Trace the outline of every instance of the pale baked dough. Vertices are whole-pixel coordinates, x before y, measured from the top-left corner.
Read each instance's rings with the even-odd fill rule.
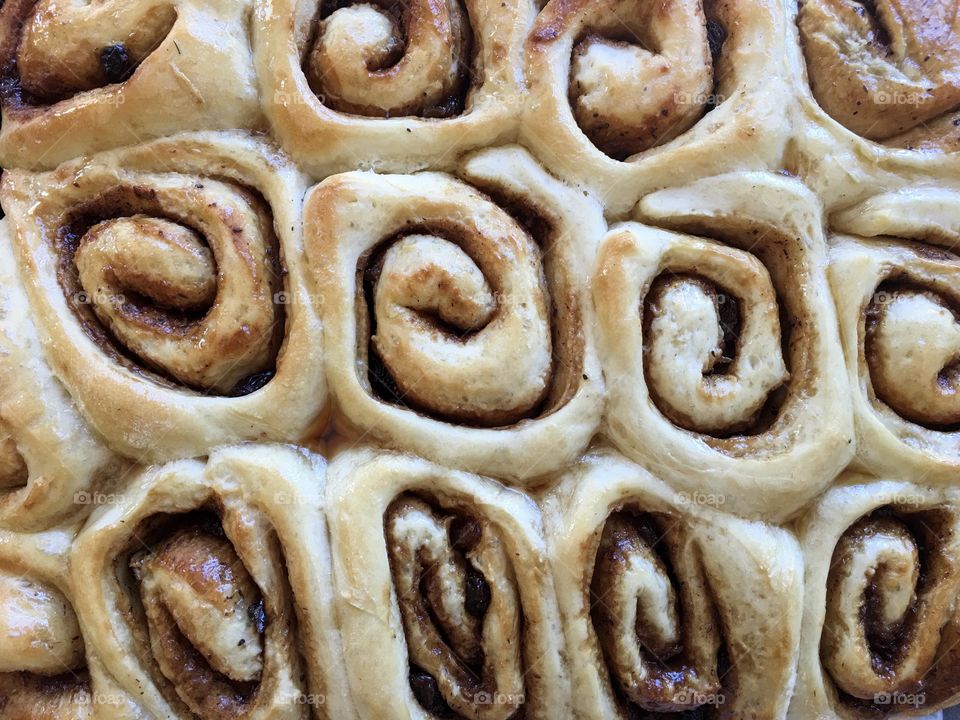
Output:
[[[720,495],[680,493],[609,450],[596,450],[572,467],[543,502],[552,568],[563,620],[572,680],[575,718],[633,718],[646,712],[706,712],[706,717],[783,718],[794,683],[802,605],[803,565],[796,539],[785,530],[725,514]]]
[[[68,571],[68,554],[77,526],[27,535],[0,530],[0,716],[6,720],[149,720],[148,715],[129,695],[118,688],[104,672],[98,656],[84,641],[72,601],[74,594]]]
[[[18,275],[6,220],[0,219],[0,441],[0,526],[11,530],[32,531],[46,528],[89,511],[96,493],[105,489],[122,468],[98,436],[90,430],[62,386],[44,360],[40,341],[32,322],[30,308]]]
[[[331,173],[370,168],[385,172],[407,172],[425,169],[452,169],[464,151],[515,139],[523,100],[522,45],[535,13],[534,0],[465,0],[426,0],[340,3],[322,17],[320,0],[257,0],[253,35],[264,110],[278,139],[305,169],[320,180]]]
[[[248,33],[253,0],[99,0],[95,3],[52,0],[8,0],[0,13],[0,62],[2,66],[2,130],[0,134],[0,166],[45,170],[78,156],[186,131],[264,127]]]
[[[623,216],[643,195],[653,190],[732,170],[776,170],[789,135],[788,115],[789,101],[785,56],[786,18],[782,4],[774,0],[696,2],[688,0],[648,3],[642,0],[552,0],[544,5],[527,40],[525,74],[531,90],[523,115],[521,138],[552,171],[597,195],[611,214]]]
[[[324,460],[292,446],[246,445],[217,449],[206,462],[187,460],[143,470],[113,505],[100,508],[78,536],[71,551],[71,570],[81,628],[112,678],[155,717],[242,718],[351,718],[352,710],[346,699],[346,683],[332,600],[330,557],[323,508]]]
[[[187,135],[79,160],[44,175],[8,170],[0,193],[13,234],[20,269],[49,363],[88,419],[113,448],[141,462],[156,462],[199,455],[216,445],[254,439],[293,441],[306,437],[321,420],[326,406],[320,322],[306,278],[301,243],[301,207],[306,184],[297,170],[268,143],[241,133]]]
[[[960,496],[955,489],[934,490],[909,480],[880,479],[848,473],[808,513],[797,526],[806,566],[804,615],[798,681],[789,717],[802,720],[813,717],[849,719],[895,716],[900,717],[924,716],[960,701],[960,616],[957,612],[960,578],[957,556],[960,551]]]
[[[308,257],[321,293],[324,316],[327,372],[341,429],[454,467],[527,483],[564,466],[584,449],[600,423],[603,383],[593,344],[593,316],[587,291],[592,257],[605,225],[598,205],[547,175],[527,153],[515,147],[481,152],[465,160],[457,178],[440,174],[398,176],[358,172],[337,175],[319,184],[307,201],[305,228]],[[527,230],[510,212],[529,224]]]
[[[604,430],[624,453],[654,470],[667,482],[686,492],[704,491],[725,496],[728,510],[783,521],[824,489],[854,454],[851,409],[845,379],[837,370],[843,361],[825,274],[827,255],[816,202],[798,182],[761,173],[728,174],[650,195],[637,207],[637,218],[681,233],[629,222],[612,228],[602,245],[592,291],[597,308],[599,347],[610,394]]]
[[[955,366],[960,347],[957,313],[960,302],[956,284],[960,281],[960,258],[953,252],[960,244],[960,193],[943,188],[921,188],[879,196],[834,218],[835,228],[860,235],[837,235],[833,240],[829,274],[839,317],[855,411],[858,440],[858,466],[867,472],[892,477],[922,477],[926,484],[954,484],[960,467],[960,409],[955,392],[960,383]]]
[[[361,717],[385,720],[428,719],[445,704],[462,717],[491,720],[521,716],[533,720],[570,717],[570,694],[563,658],[562,633],[539,512],[531,498],[485,478],[443,468],[411,456],[364,449],[344,451],[335,458],[328,471],[327,500],[334,561],[336,599],[354,702]]]

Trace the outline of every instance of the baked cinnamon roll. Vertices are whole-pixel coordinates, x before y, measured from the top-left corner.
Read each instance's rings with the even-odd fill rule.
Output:
[[[324,470],[323,460],[287,446],[249,445],[214,450],[207,462],[184,461],[145,470],[110,507],[98,509],[72,546],[71,564],[81,625],[112,678],[156,717],[229,718],[352,718],[331,606],[329,554],[321,494]]]
[[[537,507],[528,497],[488,479],[442,468],[411,456],[356,449],[339,455],[330,466],[327,493],[339,614],[352,689],[359,715],[366,718],[449,717],[487,719],[536,718],[569,717],[569,689],[562,659],[560,624]]]
[[[76,518],[90,510],[92,498],[123,470],[100,438],[91,431],[42,357],[41,345],[31,317],[31,311],[16,269],[6,220],[0,219],[0,527],[21,531],[36,531]]]
[[[803,566],[796,540],[785,530],[720,514],[706,493],[680,494],[610,451],[599,450],[572,467],[543,503],[553,570],[562,614],[572,678],[575,717],[591,718],[686,717],[727,718],[784,718],[794,682],[802,607]]]
[[[66,559],[73,533],[67,529],[28,535],[0,531],[0,718],[7,720],[85,720],[102,717],[132,720],[144,717],[143,710],[102,675],[97,657],[88,651],[72,603]]]
[[[791,718],[834,717],[845,719],[927,715],[960,700],[958,596],[960,592],[960,567],[956,564],[960,547],[960,509],[955,491],[936,491],[905,481],[880,480],[850,473],[805,516],[797,527],[807,564],[803,635],[798,682],[790,713]]]
[[[960,278],[960,259],[955,251],[960,245],[956,216],[960,195],[942,188],[935,190],[917,189],[878,197],[834,217],[835,227],[861,236],[836,236],[831,254],[830,279],[838,308],[849,376],[854,389],[854,405],[859,443],[858,458],[863,468],[900,477],[921,473],[927,483],[953,483],[960,464],[960,406],[956,401],[956,359],[960,351],[960,335],[957,328],[957,283]]]
[[[503,3],[480,0],[337,2],[330,0],[258,0],[254,39],[266,113],[279,140],[318,179],[336,172],[361,168],[403,173],[424,168],[453,169],[463,151],[515,139],[522,100],[521,57],[523,39],[535,13],[533,0]]]
[[[801,0],[798,23],[810,87],[817,102],[830,117],[856,135],[892,148],[948,152],[960,149],[960,46],[960,18],[955,7],[947,3],[897,2],[858,3],[851,0]]]
[[[298,440],[309,434],[326,406],[320,325],[304,276],[300,218],[304,181],[290,163],[265,142],[238,133],[186,135],[71,163],[45,175],[8,170],[0,193],[12,227],[21,271],[51,366],[92,424],[112,447],[139,460],[158,461],[204,454],[211,446],[246,439]]]
[[[459,179],[435,173],[399,177],[347,172],[322,183],[307,200],[307,252],[321,291],[324,310],[327,372],[342,430],[366,435],[450,466],[526,482],[563,466],[585,447],[600,422],[602,379],[592,342],[592,311],[585,289],[595,243],[605,227],[598,205],[547,175],[522,149],[510,148],[482,152],[465,162]]]
[[[550,0],[542,9],[526,42],[526,74],[531,96],[523,117],[521,138],[557,173],[593,191],[615,215],[625,213],[646,191],[736,169],[774,169],[788,136],[784,35],[786,26],[782,6],[765,0],[672,0],[663,4],[636,0]]]
[[[593,290],[597,308],[600,350],[610,390],[605,432],[625,454],[655,470],[682,491],[722,494],[732,512],[786,519],[819,493],[839,473],[852,456],[852,420],[846,380],[835,369],[843,362],[825,275],[826,251],[816,202],[797,182],[762,174],[732,174],[649,195],[638,208],[638,216],[675,232],[633,223],[614,226],[602,244]]]
[[[184,131],[259,127],[263,125],[248,34],[252,0],[136,0],[99,0],[94,3],[65,3],[52,0],[7,0],[0,11],[0,91],[4,120],[0,134],[0,165],[33,169],[51,168],[71,158]]]

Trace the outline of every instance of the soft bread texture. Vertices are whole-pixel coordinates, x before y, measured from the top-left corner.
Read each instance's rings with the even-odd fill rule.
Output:
[[[186,135],[76,161],[50,173],[7,172],[0,195],[13,224],[19,265],[51,368],[77,401],[83,413],[111,447],[141,462],[196,456],[219,444],[254,439],[296,441],[307,435],[324,414],[327,401],[321,358],[323,348],[320,321],[308,287],[301,242],[301,205],[306,182],[290,162],[266,142],[239,133]]]
[[[516,139],[525,93],[522,71],[522,46],[535,14],[534,0],[515,0],[505,3],[494,0],[415,0],[409,3],[345,3],[332,7],[318,0],[257,0],[254,41],[264,109],[279,142],[316,178],[356,168],[393,172],[455,168],[462,152]]]
[[[951,706],[959,697],[957,681],[958,595],[960,587],[956,561],[960,530],[956,490],[934,490],[905,481],[883,480],[849,472],[796,525],[806,563],[804,618],[797,689],[790,709],[789,718],[834,717],[846,719],[886,716],[904,717],[926,715],[932,707]]]
[[[610,213],[622,215],[651,190],[737,169],[769,169],[784,152],[789,132],[785,116],[790,94],[782,59],[785,55],[786,17],[778,2],[681,2],[647,3],[634,0],[550,0],[542,9],[526,42],[526,76],[531,92],[525,106],[520,139],[534,150],[550,170],[602,198]]]
[[[110,676],[155,717],[242,718],[350,718],[341,650],[332,604],[330,555],[323,509],[324,460],[291,446],[247,445],[219,448],[204,462],[189,460],[147,469],[116,504],[98,509],[71,549],[71,572],[76,588],[76,605],[82,628]],[[252,640],[253,652],[245,642],[226,643],[229,637]]]
[[[551,558],[569,656],[584,659],[571,665],[574,706],[577,718],[630,718],[641,712],[706,712],[707,717],[766,718],[783,717],[794,682],[802,603],[803,563],[795,537],[778,528],[728,517],[693,496],[679,493],[609,450],[592,451],[573,467],[543,502]]]
[[[0,220],[0,244],[5,249],[0,258],[0,426],[2,430],[0,524],[9,529],[30,532],[74,519],[90,509],[92,494],[104,489],[121,470],[122,463],[109,451],[100,437],[90,429],[59,381],[44,361],[41,345],[10,249],[9,229],[6,220]]]
[[[481,152],[466,159],[457,177],[431,173],[408,176],[354,172],[335,176],[320,184],[307,199],[305,228],[307,251],[324,307],[327,373],[341,426],[358,436],[371,435],[384,443],[448,465],[529,484],[560,468],[583,450],[599,426],[604,386],[593,341],[593,316],[587,291],[591,258],[605,225],[598,205],[552,178],[523,150],[513,147]],[[530,218],[536,231],[522,225],[517,218]]]
[[[328,470],[327,499],[339,612],[353,696],[361,716],[389,719],[429,718],[452,708],[458,717],[489,718],[549,718],[570,716],[570,698],[557,599],[554,594],[540,512],[531,498],[489,479],[447,469],[410,456],[356,448],[339,454]],[[438,627],[457,632],[444,641],[436,635]],[[471,594],[471,579],[481,587]]]
[[[921,478],[925,484],[953,484],[960,459],[960,435],[956,433],[955,363],[960,344],[956,330],[956,282],[960,261],[954,251],[960,238],[955,219],[960,194],[946,187],[932,189],[918,188],[876,196],[860,206],[838,214],[833,221],[837,230],[856,235],[838,234],[833,238],[829,276],[837,306],[853,399],[859,448],[857,465],[865,471],[896,478]]]
[[[0,133],[0,166],[39,169],[49,169],[76,156],[133,144],[183,131],[263,127],[249,34],[251,0],[137,0],[111,0],[96,3],[47,0],[10,0],[0,10],[0,61],[3,65],[2,126]]]
[[[823,490],[849,461],[854,451],[851,406],[844,378],[835,371],[843,361],[824,272],[828,258],[815,201],[798,182],[760,174],[732,174],[649,195],[638,207],[637,215],[647,222],[684,231],[680,233],[633,223],[614,226],[602,243],[593,289],[597,310],[599,346],[609,388],[605,432],[624,453],[689,493],[702,490],[721,494],[741,512],[786,519]]]
[[[86,641],[76,613],[74,588],[68,572],[68,553],[78,526],[68,525],[62,528],[29,534],[0,531],[0,688],[0,717],[12,720],[88,720],[107,717],[119,720],[145,720],[149,717],[132,696],[119,688],[105,671],[99,657]]]
[[[924,716],[959,700],[960,471],[960,264],[960,22],[955,5],[914,0],[365,0],[5,0],[0,11],[0,166],[0,540],[0,720],[203,720],[215,718],[349,720],[584,720],[680,717],[713,720],[848,720]]]

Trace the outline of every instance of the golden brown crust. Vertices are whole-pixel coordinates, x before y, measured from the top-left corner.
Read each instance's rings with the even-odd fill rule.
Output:
[[[537,505],[528,497],[488,479],[443,468],[408,455],[361,449],[338,454],[328,473],[328,506],[339,612],[354,702],[360,716],[390,719],[445,716],[494,720],[520,716],[533,720],[569,716],[569,689],[563,658],[560,625]]]
[[[533,0],[506,3],[488,0],[416,0],[410,3],[382,0],[372,3],[345,3],[332,8],[316,0],[258,0],[254,40],[265,111],[280,142],[315,178],[359,168],[404,173],[426,168],[453,169],[464,151],[514,140],[523,101],[520,48],[535,12]]]
[[[953,122],[960,106],[960,18],[953,7],[946,4],[929,5],[913,0],[886,0],[870,5],[841,0],[806,0],[800,4],[798,24],[813,94],[825,111],[840,123],[860,136],[892,146],[921,150],[956,151],[960,146],[960,133]],[[943,115],[950,115],[942,125],[934,123]]]
[[[107,492],[114,476],[120,474],[122,466],[95,433],[91,431],[42,355],[41,343],[15,263],[7,220],[0,219],[0,438],[0,527],[18,531],[38,531],[88,513],[98,492]]]
[[[326,402],[319,317],[307,288],[301,248],[300,211],[305,184],[298,172],[268,144],[241,133],[185,135],[72,163],[51,174],[6,173],[2,193],[33,311],[43,334],[47,359],[91,423],[113,448],[138,460],[159,461],[202,454],[213,445],[248,439],[301,440],[321,421]]]
[[[847,720],[880,716],[923,717],[960,699],[960,678],[957,674],[956,649],[960,633],[957,603],[960,584],[956,563],[960,527],[956,491],[935,491],[908,482],[880,479],[849,473],[803,517],[797,528],[807,565],[806,592],[798,683],[789,718],[835,717]]]
[[[337,175],[320,184],[307,201],[307,250],[322,297],[325,316],[326,364],[341,427],[449,465],[529,483],[560,467],[584,448],[598,427],[602,378],[594,354],[586,272],[604,224],[597,205],[551,178],[519,148],[506,148],[477,154],[465,162],[460,175],[473,185],[446,175],[383,176],[360,172]]]
[[[0,62],[2,77],[3,128],[0,132],[0,160],[3,166],[36,169],[51,168],[70,158],[185,131],[262,127],[248,33],[251,0],[219,0],[200,2],[193,0],[117,0],[80,5],[43,0],[10,0],[0,12]]]
[[[782,45],[786,20],[779,3],[726,0],[702,3],[683,0],[647,3],[636,0],[550,0],[542,9],[526,42],[526,77],[531,89],[521,128],[521,141],[533,149],[552,171],[597,195],[613,215],[622,216],[648,191],[735,169],[775,170],[790,132],[785,113],[789,105]]]
[[[674,490],[609,450],[592,451],[570,469],[543,502],[552,565],[571,665],[575,717],[631,718],[646,713],[694,712],[708,718],[776,718],[784,715],[794,682],[802,603],[803,564],[795,538],[783,529],[733,518]]]
[[[103,673],[97,656],[86,646],[73,602],[74,594],[67,567],[67,557],[75,528],[70,528],[21,535],[0,530],[0,717],[4,720],[86,720],[103,716],[123,720],[146,720],[143,711],[128,695],[117,689]]]
[[[289,446],[247,445],[214,450],[207,462],[184,461],[145,470],[114,506],[98,510],[74,544],[70,567],[77,587],[77,606],[83,628],[113,681],[137,697],[154,717],[351,718],[330,594],[330,569],[321,492],[325,467],[322,459]]]

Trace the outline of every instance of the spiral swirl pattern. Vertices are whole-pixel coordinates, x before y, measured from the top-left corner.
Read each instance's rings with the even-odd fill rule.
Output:
[[[148,715],[158,717],[303,719],[321,696],[325,699],[320,717],[345,717],[344,681],[326,596],[313,585],[329,582],[329,561],[318,484],[322,483],[324,467],[320,459],[284,446],[262,445],[218,448],[206,463],[183,461],[145,470],[136,480],[137,491],[127,493],[85,527],[74,546],[71,567],[77,590],[77,608],[91,643],[113,681],[141,703]]]
[[[524,691],[522,655],[519,644],[510,645],[508,638],[520,636],[520,606],[516,590],[509,582],[509,557],[491,527],[473,518],[439,513],[421,500],[406,497],[395,502],[387,512],[386,531],[391,554],[391,566],[410,654],[411,688],[425,712],[442,716],[454,712],[458,717],[491,719],[514,717],[522,702]],[[489,702],[487,698],[504,698],[503,702]]]
[[[603,377],[594,370],[585,286],[590,249],[604,225],[596,204],[547,175],[524,151],[508,148],[475,155],[466,162],[464,174],[473,185],[442,174],[389,176],[354,172],[334,176],[321,183],[307,201],[307,251],[324,299],[328,373],[339,411],[354,428],[371,431],[391,444],[467,471],[532,478],[553,466],[558,448],[568,452],[592,432],[587,426],[599,420],[596,387]],[[520,455],[539,459],[518,469]]]
[[[357,3],[336,7],[320,20],[306,63],[306,75],[311,87],[329,107],[340,112],[383,117],[414,115],[429,117],[444,117],[457,114],[463,109],[470,65],[472,34],[467,13],[459,0],[415,0],[409,3],[385,1],[374,3]]]
[[[528,42],[535,57],[559,41],[571,47],[569,63],[569,96],[573,118],[589,140],[607,156],[620,161],[664,144],[688,132],[716,103],[714,69],[727,39],[725,20],[737,24],[733,17],[724,18],[712,11],[708,17],[702,3],[678,0],[660,4],[636,0],[604,0],[600,2],[564,2],[553,0],[543,8]]]
[[[249,714],[264,669],[263,648],[267,616],[263,596],[230,543],[216,527],[191,524],[162,539],[154,547],[131,556],[130,563],[144,608],[151,649],[160,671],[192,713],[200,718],[243,717]]]
[[[906,420],[931,429],[948,429],[960,424],[960,406],[955,399],[960,382],[958,363],[960,359],[960,325],[952,291],[945,285],[931,288],[893,283],[880,285],[866,313],[866,335],[864,351],[868,362],[873,390],[878,398]],[[923,352],[914,351],[918,346],[923,348]]]
[[[302,254],[300,209],[306,181],[269,145],[242,133],[184,135],[79,161],[58,173],[6,173],[3,190],[31,309],[41,332],[57,337],[47,355],[53,370],[110,447],[126,455],[159,462],[205,454],[210,447],[248,439],[300,440],[323,413],[327,398],[320,355],[323,351],[318,311],[306,289]],[[122,425],[115,422],[118,411],[127,419]]]
[[[676,526],[662,527],[655,519],[623,513],[609,518],[603,530],[591,587],[594,626],[612,677],[628,701],[645,711],[670,712],[693,710],[706,704],[722,690],[718,676],[717,659],[721,641],[713,621],[715,611],[709,600],[710,594],[696,555],[679,537]]]
[[[895,518],[880,517],[863,519],[850,528],[838,543],[834,556],[833,570],[828,582],[828,601],[822,646],[824,663],[841,689],[856,698],[870,700],[880,694],[919,689],[936,656],[940,630],[952,616],[951,606],[960,587],[956,569],[950,567],[948,559],[938,555],[935,547],[925,547],[926,572],[936,569],[921,585],[920,543],[909,527]],[[950,538],[940,538],[932,527],[926,541],[950,542]]]
[[[630,222],[612,228],[602,243],[593,283],[601,355],[607,376],[612,378],[607,424],[609,436],[628,457],[680,482],[686,492],[715,491],[758,513],[770,512],[752,490],[777,478],[778,510],[786,516],[800,509],[837,476],[853,455],[853,420],[845,377],[835,371],[843,361],[829,287],[820,269],[826,264],[826,245],[814,199],[799,183],[757,174],[732,174],[649,195],[638,208],[638,216],[670,231]],[[827,416],[837,419],[828,429],[818,419]],[[805,473],[796,473],[797,462],[804,465]],[[790,212],[783,210],[789,196]]]
[[[238,187],[209,180],[201,184],[188,178],[176,178],[145,194],[132,187],[115,187],[73,211],[84,220],[67,231],[67,243],[76,242],[75,249],[64,247],[61,273],[68,291],[77,288],[76,298],[88,301],[102,327],[109,330],[113,343],[151,369],[195,389],[226,394],[242,391],[238,386],[244,379],[272,369],[277,343],[277,328],[282,325],[282,308],[273,301],[280,284],[276,242],[269,213],[256,198]],[[70,278],[70,260],[75,267],[76,279]]]
[[[956,145],[955,119],[960,103],[960,20],[955,7],[948,4],[929,4],[907,0],[881,0],[875,3],[860,3],[849,0],[805,0],[800,6],[799,25],[813,94],[825,111],[840,123],[858,135],[896,147],[920,149],[954,149]]]
[[[505,237],[481,236],[478,225],[449,226],[459,244],[434,235],[407,235],[388,247],[370,275],[374,324],[370,347],[399,391],[398,399],[450,420],[486,426],[501,426],[515,423],[534,412],[547,393],[552,372],[551,333],[545,284],[538,248],[523,230],[490,204],[483,209],[506,228]],[[425,218],[427,227],[437,218]],[[516,343],[524,335],[525,345]]]
[[[558,608],[547,566],[538,508],[528,497],[488,479],[444,468],[408,455],[361,448],[339,454],[328,471],[328,492],[338,613],[342,627],[347,664],[359,717],[378,716],[387,720],[423,716],[502,720],[521,717],[539,720],[568,714],[569,696],[565,667],[561,657]],[[377,656],[376,667],[365,660]]]
[[[653,283],[644,303],[644,354],[651,393],[662,412],[676,424],[692,431],[721,437],[753,431],[772,394],[789,379],[782,347],[778,301],[768,273],[757,258],[721,247],[706,247],[702,253],[686,247],[665,260],[661,274]],[[695,268],[700,268],[701,276],[688,274]]]

